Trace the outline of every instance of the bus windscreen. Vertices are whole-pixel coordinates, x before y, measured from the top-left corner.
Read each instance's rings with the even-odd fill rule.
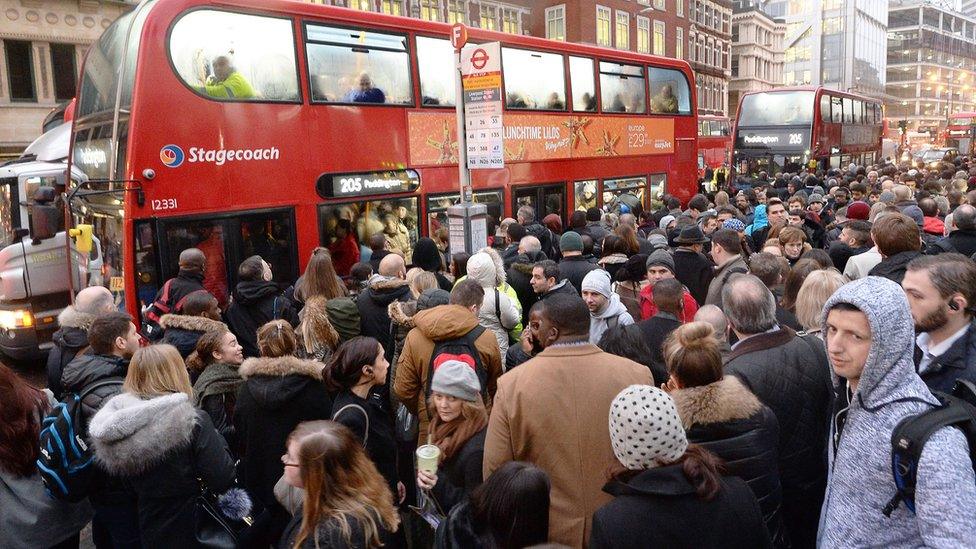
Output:
[[[798,125],[811,124],[813,119],[814,97],[814,91],[791,91],[785,92],[758,93],[746,95],[743,99],[738,122],[739,127]]]

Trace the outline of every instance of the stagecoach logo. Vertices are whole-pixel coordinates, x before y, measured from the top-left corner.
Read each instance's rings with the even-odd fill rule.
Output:
[[[185,155],[182,149],[176,145],[170,144],[161,148],[160,153],[160,159],[165,166],[172,168],[179,167],[184,161]]]
[[[764,145],[772,143],[779,143],[779,136],[771,135],[743,135],[743,141],[748,144],[762,144]]]

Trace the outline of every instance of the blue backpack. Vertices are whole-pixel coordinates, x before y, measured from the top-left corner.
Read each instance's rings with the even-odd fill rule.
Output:
[[[40,455],[36,462],[37,467],[48,494],[55,499],[70,502],[78,502],[88,497],[94,480],[93,452],[86,439],[82,409],[82,400],[97,388],[114,385],[121,386],[123,381],[117,379],[94,383],[86,387],[79,393],[71,394],[55,406],[43,420],[40,433]]]

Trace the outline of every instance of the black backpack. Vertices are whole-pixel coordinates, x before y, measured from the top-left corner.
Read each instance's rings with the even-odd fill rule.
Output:
[[[960,429],[966,437],[972,462],[976,468],[976,384],[966,380],[957,380],[951,394],[932,392],[940,402],[939,406],[916,415],[902,419],[894,429],[891,440],[892,448],[892,470],[897,492],[883,510],[884,516],[889,517],[902,501],[914,515],[918,466],[924,446],[932,434],[945,427],[950,426]]]
[[[94,383],[86,387],[79,393],[75,393],[66,397],[63,402],[57,404],[43,420],[39,438],[40,446],[40,455],[36,461],[37,468],[47,492],[52,497],[61,501],[78,502],[88,497],[94,477],[94,454],[86,439],[82,409],[82,400],[88,395],[98,388],[113,385],[122,386],[122,380],[114,379]]]
[[[435,342],[428,369],[428,375],[426,389],[426,396],[430,397],[433,376],[435,369],[448,360],[457,360],[467,363],[474,368],[480,383],[482,396],[487,402],[487,391],[488,373],[475,344],[477,340],[486,330],[484,326],[478,325],[463,336],[455,339]]]

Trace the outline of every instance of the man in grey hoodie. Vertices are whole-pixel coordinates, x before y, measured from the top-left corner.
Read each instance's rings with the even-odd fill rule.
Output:
[[[596,345],[607,330],[614,327],[634,324],[634,320],[620,300],[619,295],[612,291],[610,276],[608,272],[601,269],[590,271],[582,280],[582,296],[591,314],[589,342]]]
[[[970,547],[976,539],[976,482],[964,434],[950,427],[938,431],[927,441],[919,463],[915,514],[902,503],[888,518],[881,512],[896,493],[891,467],[891,434],[901,419],[923,412],[939,404],[915,371],[913,362],[914,326],[905,292],[895,283],[879,277],[869,276],[841,287],[826,303],[823,325],[834,385],[838,395],[831,424],[828,485],[819,527],[818,547]]]

